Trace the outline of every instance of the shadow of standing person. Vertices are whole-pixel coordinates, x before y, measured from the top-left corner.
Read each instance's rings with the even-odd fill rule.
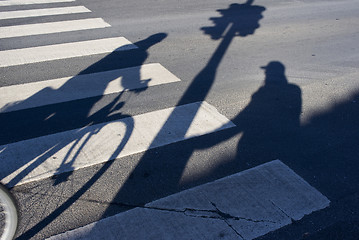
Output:
[[[260,162],[268,160],[278,159],[284,159],[287,151],[289,151],[290,141],[293,141],[300,128],[300,116],[302,103],[301,90],[297,85],[288,83],[285,73],[285,67],[280,61],[272,61],[266,66],[261,68],[265,70],[265,76],[264,85],[257,90],[253,95],[249,104],[233,121],[243,134],[238,144],[237,161],[242,163],[247,162],[248,167],[258,161]]]
[[[298,153],[299,146],[298,141],[301,133],[300,116],[302,109],[302,98],[301,89],[295,84],[289,83],[285,75],[285,67],[280,61],[271,61],[266,66],[260,67],[266,71],[263,85],[251,96],[251,100],[247,106],[235,117],[231,121],[237,126],[207,137],[197,148],[202,149],[210,148],[235,136],[241,134],[240,138],[238,142],[237,150],[231,161],[226,160],[220,165],[213,169],[197,181],[203,181],[207,179],[213,180],[213,176],[219,178],[227,176],[261,164],[276,159],[286,160]]]

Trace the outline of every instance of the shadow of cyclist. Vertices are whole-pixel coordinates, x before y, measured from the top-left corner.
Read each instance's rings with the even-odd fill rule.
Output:
[[[39,145],[27,154],[25,159],[23,158],[19,159],[11,157],[16,150],[9,144],[0,154],[0,158],[3,162],[4,166],[0,171],[0,179],[13,174],[7,184],[9,186],[13,186],[18,183],[26,176],[48,159],[65,147],[71,145],[67,154],[58,168],[59,172],[68,172],[68,176],[74,168],[72,166],[82,148],[93,134],[101,129],[95,130],[83,127],[131,116],[122,115],[119,110],[126,103],[121,98],[123,91],[119,93],[113,100],[93,113],[92,111],[95,105],[100,102],[109,83],[113,80],[118,78],[122,78],[121,83],[124,91],[130,91],[137,93],[146,90],[149,79],[141,81],[140,71],[131,71],[130,74],[103,74],[101,79],[95,86],[95,92],[97,96],[91,97],[87,97],[67,102],[47,105],[47,100],[53,96],[56,98],[65,93],[70,92],[81,96],[86,93],[88,88],[94,88],[93,82],[88,80],[85,74],[101,70],[102,71],[126,67],[141,66],[148,57],[147,50],[153,45],[159,43],[168,35],[163,33],[158,33],[136,43],[138,48],[125,51],[115,51],[67,81],[59,89],[46,88],[41,90],[27,99],[14,105],[14,109],[26,105],[43,101],[45,105],[32,109],[27,109],[0,114],[0,120],[12,124],[6,124],[8,127],[5,134],[13,135],[13,140],[24,140],[19,138],[31,138],[59,132],[76,128],[81,128],[68,138],[53,139],[45,144]],[[26,115],[30,110],[33,114],[29,121]],[[79,81],[85,82],[80,89],[78,83]],[[17,121],[11,122],[13,117],[16,117]],[[133,84],[137,85],[135,89],[131,88]],[[78,146],[83,139],[84,143]],[[75,148],[77,148],[76,152],[72,154]],[[12,110],[10,105],[8,111]],[[123,71],[119,73],[129,73]]]

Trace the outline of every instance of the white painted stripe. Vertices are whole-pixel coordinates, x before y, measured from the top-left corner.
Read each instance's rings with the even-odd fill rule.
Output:
[[[23,5],[40,4],[54,3],[69,2],[73,2],[76,0],[1,0],[0,2],[0,6],[6,6],[19,5]]]
[[[128,50],[138,48],[124,37],[117,37],[115,38],[110,38],[78,42],[43,46],[29,48],[0,51],[0,67],[4,67],[25,64],[62,59],[85,56],[110,52],[115,51]]]
[[[0,27],[0,38],[6,38],[35,35],[65,32],[92,29],[110,27],[110,25],[100,18],[93,18],[91,19],[86,19],[65,21],[44,23],[33,24],[21,25],[14,26]]]
[[[48,238],[52,240],[73,239],[112,239],[119,235],[123,239],[146,239],[150,240],[159,239],[171,239],[175,240],[186,239],[254,239],[291,223],[292,219],[298,220],[311,213],[328,207],[330,202],[327,198],[311,186],[278,159],[243,172],[172,195],[148,204],[143,207],[133,209],[68,232]]]
[[[7,19],[23,18],[34,17],[44,16],[61,15],[68,14],[81,13],[85,13],[90,12],[92,11],[83,6],[73,6],[69,7],[53,8],[38,9],[24,10],[14,11],[0,12],[0,20]]]
[[[62,172],[66,172],[141,152],[157,147],[228,128],[236,126],[212,106],[205,102],[199,102],[191,104],[160,110],[118,120],[77,129],[0,146],[0,159],[1,165],[0,172],[1,182],[11,185],[21,184],[46,178]],[[168,124],[167,120],[175,110],[176,118],[173,124]],[[192,123],[185,134],[188,122]],[[157,137],[160,133],[161,138]]]
[[[153,63],[140,66],[90,74],[79,75],[75,76],[38,82],[9,86],[0,88],[0,113],[13,111],[74,100],[114,93],[163,84],[180,81],[178,78],[158,63]]]

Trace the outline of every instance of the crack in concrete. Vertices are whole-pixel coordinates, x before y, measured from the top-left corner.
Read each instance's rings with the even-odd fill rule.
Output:
[[[227,214],[219,210],[214,203],[210,203],[217,209],[215,210],[202,210],[196,209],[186,208],[182,210],[175,209],[161,208],[145,207],[145,208],[154,210],[167,211],[181,213],[185,214],[187,216],[191,217],[204,218],[208,218],[222,220],[228,225],[228,227],[232,229],[234,233],[238,236],[243,240],[244,240],[244,237],[226,220],[231,219],[238,220],[241,218],[231,216],[230,214]]]
[[[168,208],[157,207],[153,206],[139,205],[134,205],[123,203],[109,203],[119,205],[124,207],[128,207],[133,209],[136,208],[146,209],[160,211],[172,212],[184,214],[185,216],[201,218],[208,218],[220,220],[224,221],[229,228],[232,229],[235,234],[243,240],[245,239],[231,224],[228,220],[242,220],[255,223],[277,223],[269,220],[258,220],[247,218],[235,216],[224,212],[219,209],[216,204],[210,201],[211,205],[215,208],[215,210],[186,208],[182,209]],[[282,211],[285,215],[289,217],[284,211],[277,206],[271,201],[273,205]]]
[[[231,225],[227,220],[225,220],[223,221],[229,226],[227,227],[230,227],[242,240],[246,239]]]
[[[154,210],[165,211],[181,213],[185,214],[187,216],[191,217],[208,218],[224,220],[242,220],[251,222],[256,223],[276,223],[276,222],[268,220],[258,220],[247,218],[235,216],[233,216],[218,209],[218,207],[212,202],[210,202],[215,209],[216,210],[195,209],[190,208],[186,208],[179,210],[180,209],[162,208],[158,207],[138,206],[141,208],[150,209]]]
[[[238,220],[243,220],[256,223],[276,223],[276,222],[268,220],[256,220],[248,218],[240,217],[233,216],[218,209],[218,208],[212,201],[211,203],[216,209],[216,213],[220,216],[225,220],[229,219]]]
[[[296,222],[295,221],[292,217],[288,215],[285,211],[278,206],[271,200],[270,201],[274,207],[278,209],[280,211],[287,217],[291,220],[292,223]]]

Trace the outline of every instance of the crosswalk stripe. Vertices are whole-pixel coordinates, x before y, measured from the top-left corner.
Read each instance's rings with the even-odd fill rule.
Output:
[[[329,206],[330,202],[327,198],[311,186],[281,161],[275,160],[245,171],[160,199],[140,207],[109,217],[74,230],[50,237],[49,240],[75,239],[84,239],[88,240],[97,239],[115,239],[117,235],[124,239],[147,239],[151,240],[158,239],[239,239],[246,240],[255,239],[265,234],[290,224],[301,219],[306,215],[325,208]]]
[[[117,37],[113,38],[110,38],[77,42],[43,46],[28,48],[0,51],[0,67],[5,67],[47,61],[70,58],[74,57],[78,57],[124,50],[128,50],[137,48],[137,46],[133,44],[124,37]]]
[[[59,15],[69,14],[80,13],[85,13],[90,12],[92,11],[83,6],[72,6],[70,7],[52,8],[38,9],[22,10],[14,11],[0,12],[0,20],[9,19],[23,18],[34,17],[46,16]]]
[[[176,76],[171,73],[160,64],[154,63],[128,68],[90,74],[79,75],[75,76],[25,84],[8,86],[0,88],[0,113],[13,111],[45,105],[80,99],[107,94],[115,93],[127,90],[130,90],[168,83],[180,81]]]
[[[122,157],[145,151],[149,149],[161,146],[236,126],[222,115],[212,106],[205,102],[198,102],[171,108],[165,109],[125,118],[111,122],[98,124],[82,128],[40,137],[0,146],[0,161],[2,164],[0,171],[1,181],[6,184],[12,185],[35,181],[52,176],[63,172],[67,172]],[[172,124],[165,123],[174,111],[176,112],[176,121]],[[183,133],[186,123],[191,119],[191,124],[185,134]],[[161,132],[161,138],[155,137]]]
[[[83,30],[101,28],[110,27],[110,25],[100,18],[93,18],[91,19],[86,19],[65,21],[44,23],[32,24],[20,25],[14,26],[0,27],[0,38],[6,38],[35,35],[65,32]]]
[[[0,6],[6,6],[19,5],[23,5],[40,4],[54,3],[69,2],[73,2],[76,0],[3,0],[1,1],[0,2]]]

